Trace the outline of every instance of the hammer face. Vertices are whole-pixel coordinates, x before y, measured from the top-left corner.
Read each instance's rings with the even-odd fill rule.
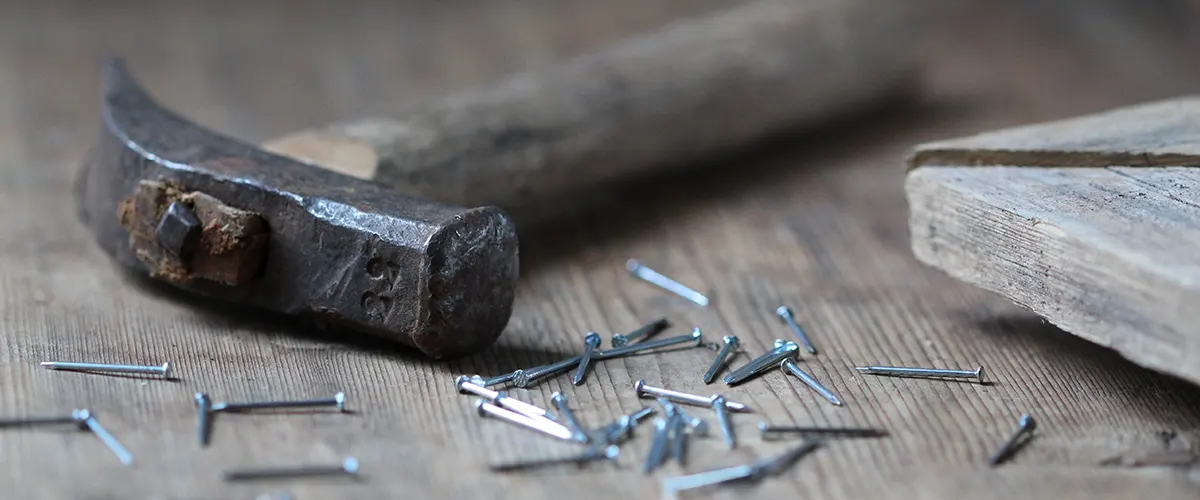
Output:
[[[494,342],[510,316],[518,270],[517,238],[511,220],[495,207],[465,209],[408,198],[378,185],[277,156],[200,128],[160,107],[138,87],[118,61],[106,67],[101,138],[85,160],[78,193],[82,217],[102,247],[124,266],[199,294],[317,320],[319,324],[387,337],[417,348],[436,359],[475,352]]]

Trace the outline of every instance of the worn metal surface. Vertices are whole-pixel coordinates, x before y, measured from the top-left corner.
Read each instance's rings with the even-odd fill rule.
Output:
[[[100,142],[88,152],[77,193],[81,215],[101,246],[125,267],[207,296],[308,318],[323,327],[363,332],[399,341],[437,359],[477,352],[493,342],[509,320],[518,272],[517,238],[511,220],[497,208],[459,208],[406,197],[376,185],[274,155],[199,127],[160,107],[138,86],[118,60],[105,68]],[[190,235],[186,213],[192,214],[202,226],[199,236]]]

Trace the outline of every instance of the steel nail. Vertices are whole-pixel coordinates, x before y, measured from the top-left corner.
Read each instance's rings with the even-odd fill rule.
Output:
[[[493,391],[477,383],[478,381],[466,376],[458,376],[455,381],[456,388],[460,393],[476,395],[485,398],[496,405],[532,418],[542,418],[554,420],[553,416],[546,410],[531,404],[509,397],[504,391]]]
[[[691,432],[699,436],[708,436],[708,426],[707,422],[684,411],[677,406],[675,410],[688,426]]]
[[[667,455],[670,433],[666,419],[659,418],[654,421],[655,431],[651,446],[642,469],[643,473],[648,474],[664,463]]]
[[[709,303],[709,299],[702,294],[664,275],[645,266],[635,259],[631,259],[626,262],[626,268],[633,276],[660,287],[696,304],[702,307],[707,307]]]
[[[815,450],[824,443],[818,440],[808,440],[798,446],[779,455],[771,459],[759,462],[754,465],[755,471],[754,475],[760,477],[778,474],[801,458]]]
[[[70,416],[37,416],[0,419],[0,428],[17,427],[23,427],[49,425],[58,425],[70,423],[75,424],[81,428],[87,428],[78,417],[79,412],[84,410],[75,410]]]
[[[629,415],[631,417],[633,425],[635,426],[643,420],[653,414],[656,411],[651,407],[647,406]]]
[[[608,444],[618,444],[623,442],[632,436],[632,431],[634,423],[631,417],[627,415],[622,416],[605,426],[595,431],[592,435],[599,436],[599,439],[593,438],[593,441],[598,441]]]
[[[209,396],[201,392],[197,392],[194,396],[195,403],[197,408],[197,434],[199,442],[202,447],[206,447],[209,443],[211,432],[211,420],[212,404]]]
[[[688,445],[689,434],[687,431],[687,425],[681,413],[676,412],[673,418],[668,422],[671,427],[672,458],[682,467],[686,465],[686,456]]]
[[[718,395],[713,397],[711,406],[715,413],[725,441],[728,447],[732,449],[736,447],[736,440],[733,429],[725,398],[722,396]]]
[[[532,469],[565,464],[572,464],[581,466],[589,462],[604,460],[615,460],[619,455],[619,447],[615,445],[592,448],[580,454],[567,457],[536,460],[489,466],[490,470],[494,472],[507,472]]]
[[[485,379],[478,375],[472,375],[470,378],[472,383],[482,387],[491,387],[508,383],[514,381],[518,373],[517,370],[513,372],[490,378]]]
[[[730,355],[739,347],[740,343],[738,337],[734,336],[723,336],[723,345],[719,351],[710,367],[703,376],[703,380],[705,384],[710,384],[715,380],[716,376],[720,370],[726,363]]]
[[[692,342],[698,347],[703,344],[702,333],[699,328],[695,328],[691,334],[655,340],[646,341],[604,351],[597,352],[594,356],[595,359],[611,359],[639,352],[680,344]]]
[[[753,465],[741,465],[732,467],[698,473],[690,475],[671,478],[663,481],[664,498],[675,498],[674,494],[683,491],[740,480],[752,479],[756,471]]]
[[[118,458],[121,463],[127,466],[131,466],[135,457],[110,433],[102,426],[91,412],[87,410],[76,410],[76,420],[84,423],[91,432],[99,438]]]
[[[160,366],[130,365],[51,361],[46,361],[39,364],[46,369],[102,373],[121,373],[158,375],[164,378],[171,378],[171,365],[169,361]]]
[[[933,378],[950,378],[973,379],[982,384],[986,384],[984,369],[981,365],[975,370],[938,369],[885,366],[868,366],[856,367],[856,370],[862,373],[874,375],[902,377]]]
[[[772,349],[761,355],[751,360],[741,367],[738,368],[726,375],[725,379],[736,377],[744,376],[756,370],[761,370],[768,366],[773,365],[770,361],[772,357],[790,351],[799,350],[798,346],[795,342],[779,339],[775,339]],[[778,364],[777,360],[774,364]]]
[[[816,354],[817,352],[811,341],[798,324],[791,310],[785,306],[780,306],[776,309],[776,313],[782,320],[792,331],[810,354]]]
[[[554,392],[551,396],[551,400],[567,427],[570,431],[574,440],[585,443],[590,441],[588,434],[578,420],[569,406],[567,398],[559,392]]]
[[[560,424],[548,420],[532,418],[492,404],[483,399],[479,399],[475,403],[476,410],[482,416],[486,417],[491,416],[554,437],[565,440],[574,440],[574,435],[570,430]]]
[[[703,472],[696,474],[667,479],[663,482],[664,496],[671,497],[682,491],[742,480],[755,480],[760,479],[770,473],[777,473],[785,466],[796,461],[819,446],[819,442],[809,441],[771,460],[760,461],[750,465],[744,465]]]
[[[1030,414],[1025,414],[1020,417],[1018,429],[1016,431],[989,460],[990,466],[996,466],[1007,460],[1022,446],[1029,440],[1027,439],[1022,439],[1026,436],[1032,436],[1032,432],[1036,429],[1037,423]]]
[[[238,412],[262,409],[305,408],[334,406],[340,411],[345,412],[345,396],[343,392],[339,392],[330,398],[306,400],[272,401],[231,403],[221,402],[213,404],[212,412]]]
[[[223,476],[226,481],[253,480],[287,478],[338,475],[344,475],[352,477],[357,476],[359,469],[359,463],[355,457],[348,457],[339,466],[307,466],[234,470],[224,471]]]
[[[628,334],[614,334],[610,341],[610,345],[615,348],[624,346],[635,340],[642,338],[648,338],[652,336],[668,329],[671,325],[667,318],[660,318],[660,319],[642,326]]]
[[[777,365],[785,359],[793,357],[800,347],[797,344],[789,341],[785,341],[778,347],[752,360],[740,368],[726,375],[722,380],[728,385],[735,385],[741,383],[758,374]]]
[[[550,364],[523,370],[518,370],[514,372],[513,384],[520,388],[525,388],[534,382],[544,377],[564,372],[576,366],[582,360],[582,356],[575,356],[564,360]]]
[[[780,368],[784,371],[793,375],[798,378],[809,387],[833,404],[838,406],[842,406],[842,401],[831,391],[817,381],[809,374],[801,369],[795,361],[789,358],[783,360],[780,364]]]
[[[818,435],[840,437],[872,438],[885,437],[889,434],[884,429],[871,428],[827,427],[770,426],[765,422],[759,422],[758,428],[762,437],[767,438],[774,434],[785,434]]]
[[[634,387],[636,394],[640,397],[662,397],[675,402],[689,405],[707,407],[711,406],[712,398],[646,385],[644,379],[640,379],[634,383]],[[727,402],[727,406],[731,411],[744,412],[750,412],[753,411],[744,404],[733,402]]]
[[[572,379],[572,384],[578,386],[583,384],[593,355],[602,341],[600,335],[594,332],[589,332],[585,338],[585,348],[578,365],[578,367]]]

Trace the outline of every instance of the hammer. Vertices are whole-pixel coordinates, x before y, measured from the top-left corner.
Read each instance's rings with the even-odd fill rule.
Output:
[[[410,110],[399,118],[352,121],[294,134],[261,148],[209,131],[159,106],[116,60],[103,73],[101,137],[85,158],[77,188],[81,216],[102,247],[122,266],[197,294],[301,317],[321,327],[379,335],[413,347],[436,359],[482,351],[500,335],[511,314],[518,274],[518,246],[513,221],[500,207],[522,209],[615,180],[690,161],[758,139],[781,128],[804,124],[876,99],[907,78],[922,22],[930,14],[916,2],[879,2],[872,0],[760,0],[678,23],[558,65],[513,76],[492,85],[457,93]]]

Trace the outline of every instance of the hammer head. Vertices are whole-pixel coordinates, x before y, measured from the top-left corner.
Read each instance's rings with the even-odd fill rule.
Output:
[[[509,217],[495,207],[465,209],[407,197],[379,185],[292,160],[206,130],[160,107],[137,85],[119,60],[105,67],[100,140],[87,155],[76,192],[81,216],[100,244],[120,265],[198,294],[311,319],[317,326],[357,331],[393,339],[438,359],[467,354],[486,348],[498,337],[510,317],[518,271],[518,250],[515,229]]]

